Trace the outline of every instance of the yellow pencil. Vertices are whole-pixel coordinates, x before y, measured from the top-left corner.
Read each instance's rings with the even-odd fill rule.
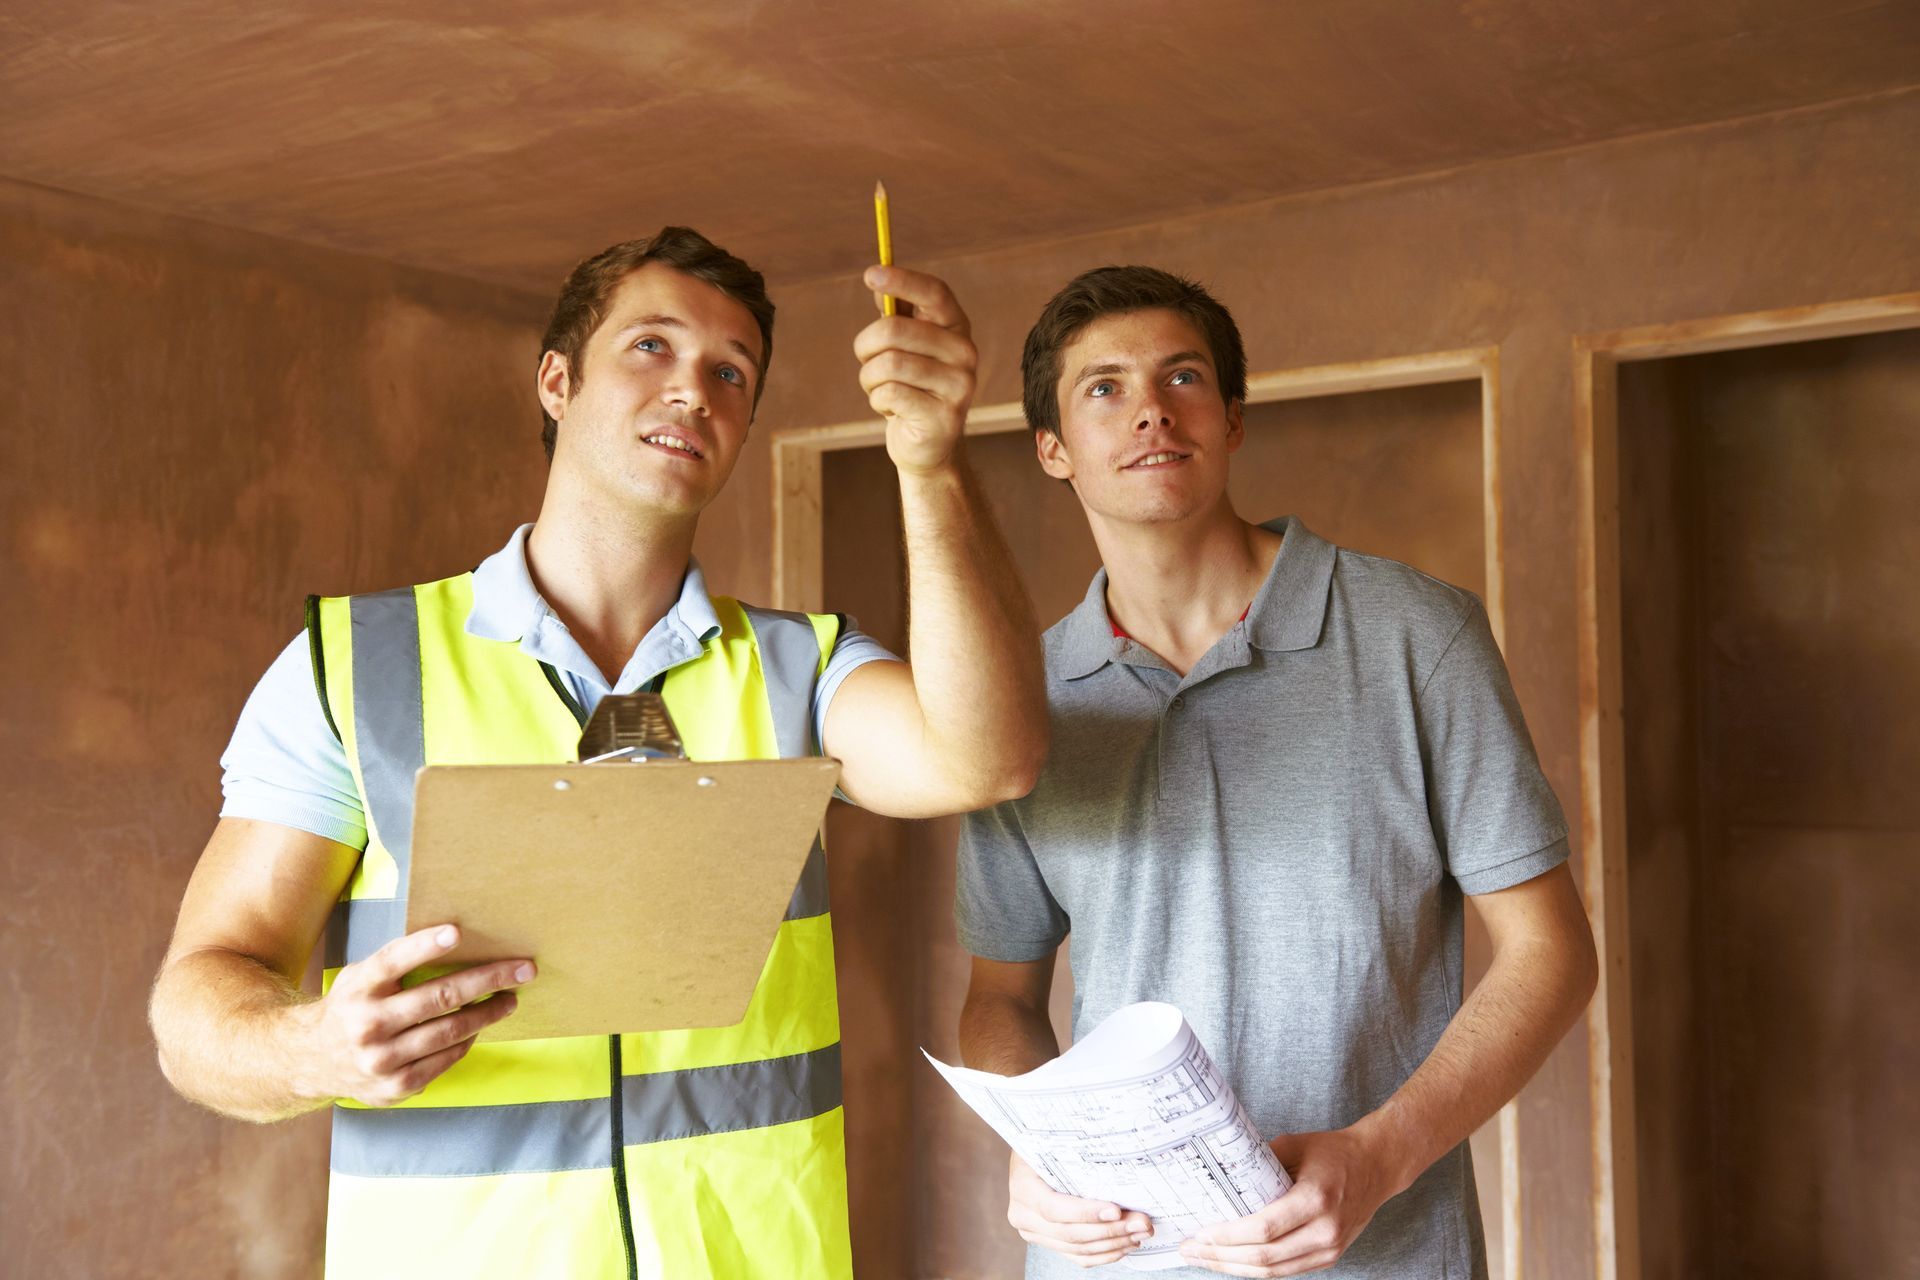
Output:
[[[882,182],[876,181],[874,192],[875,214],[878,238],[879,262],[882,266],[891,266],[893,262],[887,191]],[[883,294],[881,300],[882,315],[891,316],[896,315],[896,302],[893,296]]]

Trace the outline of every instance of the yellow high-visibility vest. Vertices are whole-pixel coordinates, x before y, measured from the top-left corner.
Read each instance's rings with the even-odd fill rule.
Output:
[[[835,978],[823,848],[817,840],[743,1020],[732,1027],[480,1044],[418,1095],[395,1107],[335,1106],[325,1267],[330,1280],[396,1276],[576,1280],[628,1277],[846,1277],[851,1275]],[[555,671],[517,646],[467,634],[471,574],[409,589],[308,602],[308,623],[317,683],[358,785],[368,823],[369,843],[326,932],[326,979],[403,932],[415,772],[423,765],[573,761],[582,717]],[[812,753],[811,691],[841,627],[836,616],[776,613],[713,597],[720,628],[696,659],[668,670],[660,687],[691,759],[768,758]]]

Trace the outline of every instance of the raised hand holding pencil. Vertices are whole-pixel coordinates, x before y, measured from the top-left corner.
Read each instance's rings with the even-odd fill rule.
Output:
[[[866,271],[863,282],[877,294],[882,315],[857,335],[853,349],[861,364],[860,381],[873,409],[886,419],[888,455],[903,473],[925,473],[950,464],[974,395],[977,352],[971,340],[969,320],[945,283],[934,276],[893,266],[885,188],[876,184],[875,200],[881,262]]]

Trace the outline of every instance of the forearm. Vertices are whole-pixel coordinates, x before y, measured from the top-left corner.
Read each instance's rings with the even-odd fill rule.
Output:
[[[923,472],[901,471],[902,511],[908,573],[909,656],[928,752],[973,799],[972,807],[1016,797],[1030,789],[1046,752],[1045,692],[1037,629],[1030,601],[1016,573],[1003,536],[988,509],[960,449],[946,466]]]
[[[305,1085],[303,1075],[310,1056],[303,1050],[314,1001],[283,976],[251,958],[229,950],[206,949],[178,956],[164,967],[151,994],[150,1015],[163,1073],[182,1095],[224,1115],[257,1122],[271,1122],[314,1110],[331,1100]]]
[[[1005,994],[970,994],[962,1010],[959,1029],[960,1046],[964,1062],[969,1067],[1008,1076],[1023,1074],[1058,1056],[1058,1042],[1046,1010]]]
[[[1467,1139],[1530,1079],[1582,1012],[1593,990],[1595,971],[1590,940],[1581,945],[1546,942],[1500,949],[1486,974],[1450,1022],[1430,1056],[1385,1104],[1355,1125],[1354,1132],[1377,1144],[1395,1170],[1395,1191],[1404,1189],[1445,1153]]]

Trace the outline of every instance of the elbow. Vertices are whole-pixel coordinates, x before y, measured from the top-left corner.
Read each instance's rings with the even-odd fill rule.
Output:
[[[174,1051],[172,1031],[173,1019],[169,997],[169,980],[171,969],[163,967],[156,980],[149,999],[148,1014],[149,1027],[153,1036],[156,1062],[161,1075],[177,1093],[191,1101],[198,1101],[188,1089],[183,1080],[179,1055]]]
[[[1541,956],[1542,961],[1557,970],[1562,998],[1561,1007],[1566,1010],[1569,1023],[1574,1022],[1588,1009],[1598,987],[1600,975],[1599,962],[1591,929],[1583,915],[1577,923],[1565,929],[1554,950]]]
[[[956,807],[968,811],[987,808],[1024,797],[1032,791],[1039,778],[1045,754],[1035,756],[1010,756],[997,762],[990,768],[980,770],[960,784],[961,803]]]
[[[1018,741],[1008,744],[989,780],[991,795],[979,807],[1020,799],[1030,793],[1038,783],[1047,759],[1049,746],[1048,732],[1044,719],[1031,732],[1021,735]]]
[[[188,1092],[179,1076],[177,1068],[164,1042],[156,1041],[156,1061],[161,1075],[176,1093],[190,1101],[199,1101]]]
[[[1019,799],[1028,795],[1037,784],[1044,764],[1044,752],[1010,762],[993,779],[992,794],[985,804],[997,804]]]
[[[1574,962],[1574,981],[1580,1007],[1584,1009],[1591,1000],[1598,989],[1600,974],[1599,962],[1591,927],[1583,927],[1578,932]]]

